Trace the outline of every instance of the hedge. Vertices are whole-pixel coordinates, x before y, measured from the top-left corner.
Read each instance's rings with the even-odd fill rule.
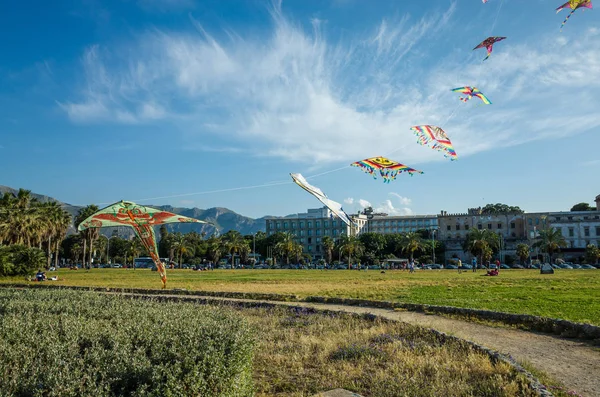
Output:
[[[253,395],[252,374],[252,357],[255,344],[250,327],[241,319],[225,308],[205,307],[190,303],[139,301],[122,297],[72,291],[23,291],[4,289],[0,291],[0,396],[18,395],[25,396],[215,396],[232,397]]]

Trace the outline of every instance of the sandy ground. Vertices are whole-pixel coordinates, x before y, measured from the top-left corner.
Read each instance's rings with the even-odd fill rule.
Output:
[[[478,344],[511,356],[519,362],[527,362],[561,382],[569,389],[585,397],[593,397],[600,396],[600,351],[585,343],[549,335],[513,329],[500,328],[434,315],[385,309],[316,303],[263,301],[209,297],[188,295],[184,298],[200,298],[216,301],[266,302],[274,304],[305,307],[354,313],[369,313],[395,320],[434,329]],[[172,297],[183,298],[180,294]]]

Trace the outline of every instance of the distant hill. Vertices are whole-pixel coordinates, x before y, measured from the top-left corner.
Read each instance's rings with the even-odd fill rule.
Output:
[[[215,232],[215,228],[221,234],[231,230],[236,230],[244,235],[252,234],[258,231],[266,231],[266,218],[278,218],[276,217],[267,216],[256,219],[244,216],[226,208],[216,207],[207,209],[174,207],[167,205],[160,206],[148,205],[148,206],[177,214],[213,223],[215,227],[210,225],[192,224],[171,224],[167,225],[169,231],[187,233],[193,231],[200,233],[204,232],[209,235]],[[76,216],[81,207],[62,202],[52,197],[31,192],[31,195],[39,201],[44,202],[54,201],[60,204],[74,217]],[[19,190],[9,187],[0,185],[0,194],[8,193],[17,194]],[[124,237],[133,235],[132,231],[126,227],[118,229],[117,233]],[[108,236],[112,235],[117,228],[104,228],[101,233]],[[72,233],[76,232],[73,226],[68,232]]]

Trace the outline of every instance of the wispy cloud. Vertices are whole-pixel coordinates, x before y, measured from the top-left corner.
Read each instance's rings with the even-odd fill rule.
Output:
[[[406,198],[402,198],[404,202],[405,207],[399,208],[400,207],[395,207],[391,200],[387,199],[377,205],[373,205],[370,201],[363,199],[348,198],[343,201],[348,205],[352,205],[354,209],[361,210],[370,207],[377,213],[385,213],[389,215],[393,215],[397,216],[402,215],[412,215],[413,211],[405,205],[410,205],[411,200]]]
[[[428,44],[442,36],[454,16],[455,3],[446,10],[415,21],[407,17],[397,20],[384,20],[364,36],[335,43],[325,37],[319,20],[313,20],[312,32],[306,32],[283,15],[277,4],[271,11],[274,25],[269,37],[245,37],[229,31],[222,40],[210,34],[195,21],[196,33],[149,32],[125,51],[108,52],[97,46],[89,48],[82,58],[87,81],[76,100],[60,102],[73,123],[112,122],[127,124],[168,120],[185,132],[186,146],[204,145],[208,134],[228,139],[252,152],[296,161],[321,164],[386,154],[398,148],[395,158],[406,164],[444,160],[438,152],[416,145],[409,127],[418,124],[438,124],[449,133],[460,157],[504,146],[509,146],[585,132],[600,125],[600,94],[600,42],[591,34],[573,41],[536,38],[525,44],[503,43],[484,64],[465,65],[464,56],[451,55],[444,59],[427,52]],[[492,99],[493,106],[480,106],[475,100],[464,105],[449,89],[463,85],[476,85]]]
[[[399,194],[394,192],[390,192],[389,194],[397,198],[399,201],[401,205],[410,206],[412,202],[413,201],[409,198],[402,196]]]

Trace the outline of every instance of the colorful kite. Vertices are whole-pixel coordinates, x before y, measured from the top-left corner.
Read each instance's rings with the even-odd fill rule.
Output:
[[[568,20],[575,11],[580,8],[585,8],[592,9],[592,0],[569,0],[569,1],[556,9],[557,13],[566,8],[571,9],[571,12],[567,16],[563,22],[561,26],[561,31]]]
[[[395,180],[398,174],[405,172],[409,173],[411,176],[415,173],[423,174],[423,172],[409,167],[384,157],[374,157],[352,163],[351,166],[354,166],[362,168],[364,172],[372,175],[374,179],[377,179],[376,174],[376,170],[378,170],[385,183],[390,183],[390,181]]]
[[[489,37],[486,39],[473,49],[474,50],[485,47],[487,50],[487,55],[484,59],[484,61],[488,59],[491,54],[493,49],[493,45],[497,42],[504,40],[507,37],[501,37],[496,36],[492,37]]]
[[[445,157],[455,160],[457,159],[457,154],[449,138],[444,130],[436,126],[426,125],[410,127],[418,138],[417,142],[422,145],[427,146],[432,143],[431,148],[443,152]]]
[[[484,104],[491,105],[491,101],[480,91],[475,87],[466,86],[464,87],[457,88],[450,90],[454,92],[459,92],[467,96],[465,97],[460,97],[460,100],[466,103],[470,98],[476,97],[482,100]]]
[[[341,204],[330,199],[318,188],[309,184],[301,174],[289,173],[295,183],[314,196],[320,201],[348,226],[357,226],[344,211]]]
[[[90,228],[95,228],[121,226],[131,226],[134,230],[156,265],[162,281],[164,289],[166,286],[166,277],[165,268],[160,259],[158,253],[153,226],[168,223],[194,223],[211,224],[207,222],[148,207],[142,206],[132,202],[124,201],[120,201],[100,210],[86,219],[79,225],[78,230],[81,231]]]

